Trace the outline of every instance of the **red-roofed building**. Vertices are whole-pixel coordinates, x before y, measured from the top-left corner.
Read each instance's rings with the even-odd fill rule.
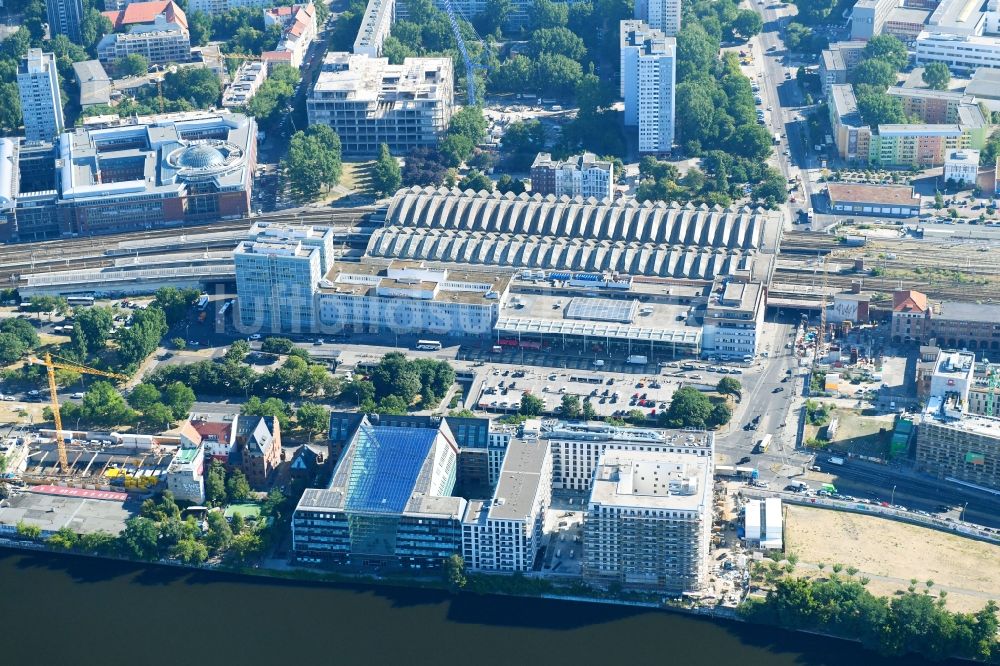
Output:
[[[114,29],[118,31],[127,26],[154,23],[157,15],[163,15],[167,22],[176,23],[186,30],[188,29],[186,14],[173,0],[151,0],[153,1],[132,3],[119,10],[102,12],[102,14],[111,20]]]
[[[296,68],[300,67],[310,44],[317,37],[317,27],[315,5],[309,4],[275,7],[264,11],[264,28],[279,24],[283,29],[282,36],[275,50],[262,53],[262,61],[287,64]]]
[[[216,459],[224,463],[228,462],[229,455],[235,443],[233,423],[225,421],[191,421],[190,426],[201,436],[201,442],[205,447],[205,455],[211,458]]]
[[[893,292],[892,335],[893,340],[900,342],[924,340],[925,335],[926,321],[930,319],[931,314],[926,295],[914,290],[898,290]]]

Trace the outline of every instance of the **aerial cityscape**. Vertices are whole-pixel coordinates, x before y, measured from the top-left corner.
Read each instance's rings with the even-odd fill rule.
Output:
[[[12,0],[0,7],[0,573],[11,663],[106,663],[104,644],[125,635],[135,656],[152,665],[201,658],[257,664],[328,661],[331,631],[342,663],[511,663],[512,647],[555,663],[816,664],[1000,663],[1000,86],[1000,0]],[[198,630],[161,653],[147,646],[167,626],[174,634],[195,608]],[[211,628],[261,626],[220,639]]]

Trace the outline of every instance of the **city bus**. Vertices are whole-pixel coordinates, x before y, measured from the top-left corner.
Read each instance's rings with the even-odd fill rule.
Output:
[[[772,438],[772,434],[765,434],[757,443],[757,453],[765,453],[768,449],[770,445]]]
[[[93,296],[70,296],[66,298],[67,304],[71,306],[93,306],[95,300]]]
[[[433,340],[418,340],[415,348],[418,350],[435,351],[440,350],[442,346],[441,342]]]

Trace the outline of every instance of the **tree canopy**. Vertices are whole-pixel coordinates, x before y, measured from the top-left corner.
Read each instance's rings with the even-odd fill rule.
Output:
[[[387,145],[383,143],[379,149],[379,154],[371,170],[372,189],[379,198],[384,197],[395,193],[399,188],[402,181],[401,170],[397,161],[390,153]]]
[[[342,150],[339,136],[328,126],[320,124],[313,124],[305,132],[299,131],[292,136],[284,166],[293,190],[302,199],[308,201],[316,200],[322,192],[338,183],[342,172]]]
[[[946,63],[935,61],[927,64],[924,68],[922,75],[922,79],[932,90],[947,90],[951,79],[951,73]]]

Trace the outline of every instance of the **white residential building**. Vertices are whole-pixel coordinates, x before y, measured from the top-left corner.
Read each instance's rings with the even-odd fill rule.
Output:
[[[354,43],[353,53],[365,55],[375,58],[382,56],[382,46],[385,40],[389,36],[391,27],[395,20],[396,10],[396,0],[369,0]]]
[[[453,62],[449,57],[406,58],[402,65],[391,65],[387,58],[373,58],[368,55],[335,52],[326,54],[322,69],[307,99],[308,124],[326,124],[340,135],[344,155],[371,156],[377,154],[381,144],[387,144],[393,154],[404,154],[418,146],[435,145],[449,124],[454,105]]]
[[[622,62],[622,90],[625,103],[625,125],[638,127],[640,153],[670,153],[674,141],[675,123],[676,40],[643,24],[632,21],[623,21],[621,26]]]
[[[635,0],[634,17],[644,22],[652,28],[660,31],[666,36],[675,36],[679,33],[681,24],[681,0]]]
[[[917,65],[923,65],[932,62],[945,62],[953,72],[970,72],[982,67],[989,68],[1000,68],[1000,37],[977,35],[963,35],[924,31],[919,34],[916,41],[915,58]]]
[[[354,330],[359,332],[456,334],[491,336],[501,308],[506,300],[512,275],[509,271],[492,272],[429,266],[420,261],[393,260],[388,262],[369,259],[361,263],[341,263],[319,282],[317,302],[319,322],[322,331]]]
[[[266,329],[275,332],[303,332],[313,330],[315,324],[314,297],[317,283],[333,264],[333,229],[329,227],[297,227],[259,222],[251,227],[248,240],[241,242],[234,251],[234,258],[239,308],[240,321],[247,333]]]
[[[18,66],[17,79],[21,109],[24,120],[26,139],[30,141],[52,141],[56,135],[62,133],[64,128],[64,120],[56,61],[53,53],[46,53],[39,49],[30,49]]]
[[[473,500],[468,503],[462,523],[462,555],[468,569],[506,572],[531,571],[537,553],[542,545],[543,526],[546,512],[551,503],[551,485],[552,459],[548,443],[538,439],[513,439],[509,444],[498,483],[492,500]]]
[[[714,434],[709,432],[620,427],[599,423],[559,422],[543,425],[539,436],[550,443],[553,459],[553,489],[588,491],[600,458],[606,451],[629,450],[657,451],[663,453],[687,453],[698,456],[712,456],[714,449]]]
[[[230,9],[243,8],[264,8],[272,4],[274,0],[189,0],[188,5],[188,12],[200,11],[211,16],[224,13]]]
[[[978,175],[980,156],[980,150],[965,149],[948,151],[945,158],[944,169],[944,180],[975,185]]]
[[[244,61],[238,68],[233,76],[232,81],[223,92],[221,104],[223,108],[230,109],[245,107],[253,97],[267,78],[268,70],[267,63],[255,61]]]
[[[627,587],[652,589],[669,594],[697,591],[707,585],[712,506],[713,464],[711,456],[644,450],[613,451],[608,450],[601,458],[593,480],[588,507],[584,522],[584,574],[586,578],[618,583]]]
[[[50,35],[53,39],[59,35],[66,35],[73,43],[81,44],[81,25],[83,14],[83,4],[81,0],[46,0],[46,9]]]
[[[592,153],[586,152],[580,155],[573,156],[565,160],[553,160],[549,153],[538,153],[531,167],[531,192],[545,195],[552,194],[559,196],[594,198],[601,201],[608,200],[612,197],[614,181],[614,164],[606,160],[600,160]]]
[[[132,54],[143,55],[150,64],[166,65],[170,63],[187,62],[191,57],[190,35],[186,26],[170,20],[163,14],[157,14],[150,23],[138,23],[130,26],[128,32],[106,34],[97,45],[98,60],[105,66],[110,66],[117,60]]]

